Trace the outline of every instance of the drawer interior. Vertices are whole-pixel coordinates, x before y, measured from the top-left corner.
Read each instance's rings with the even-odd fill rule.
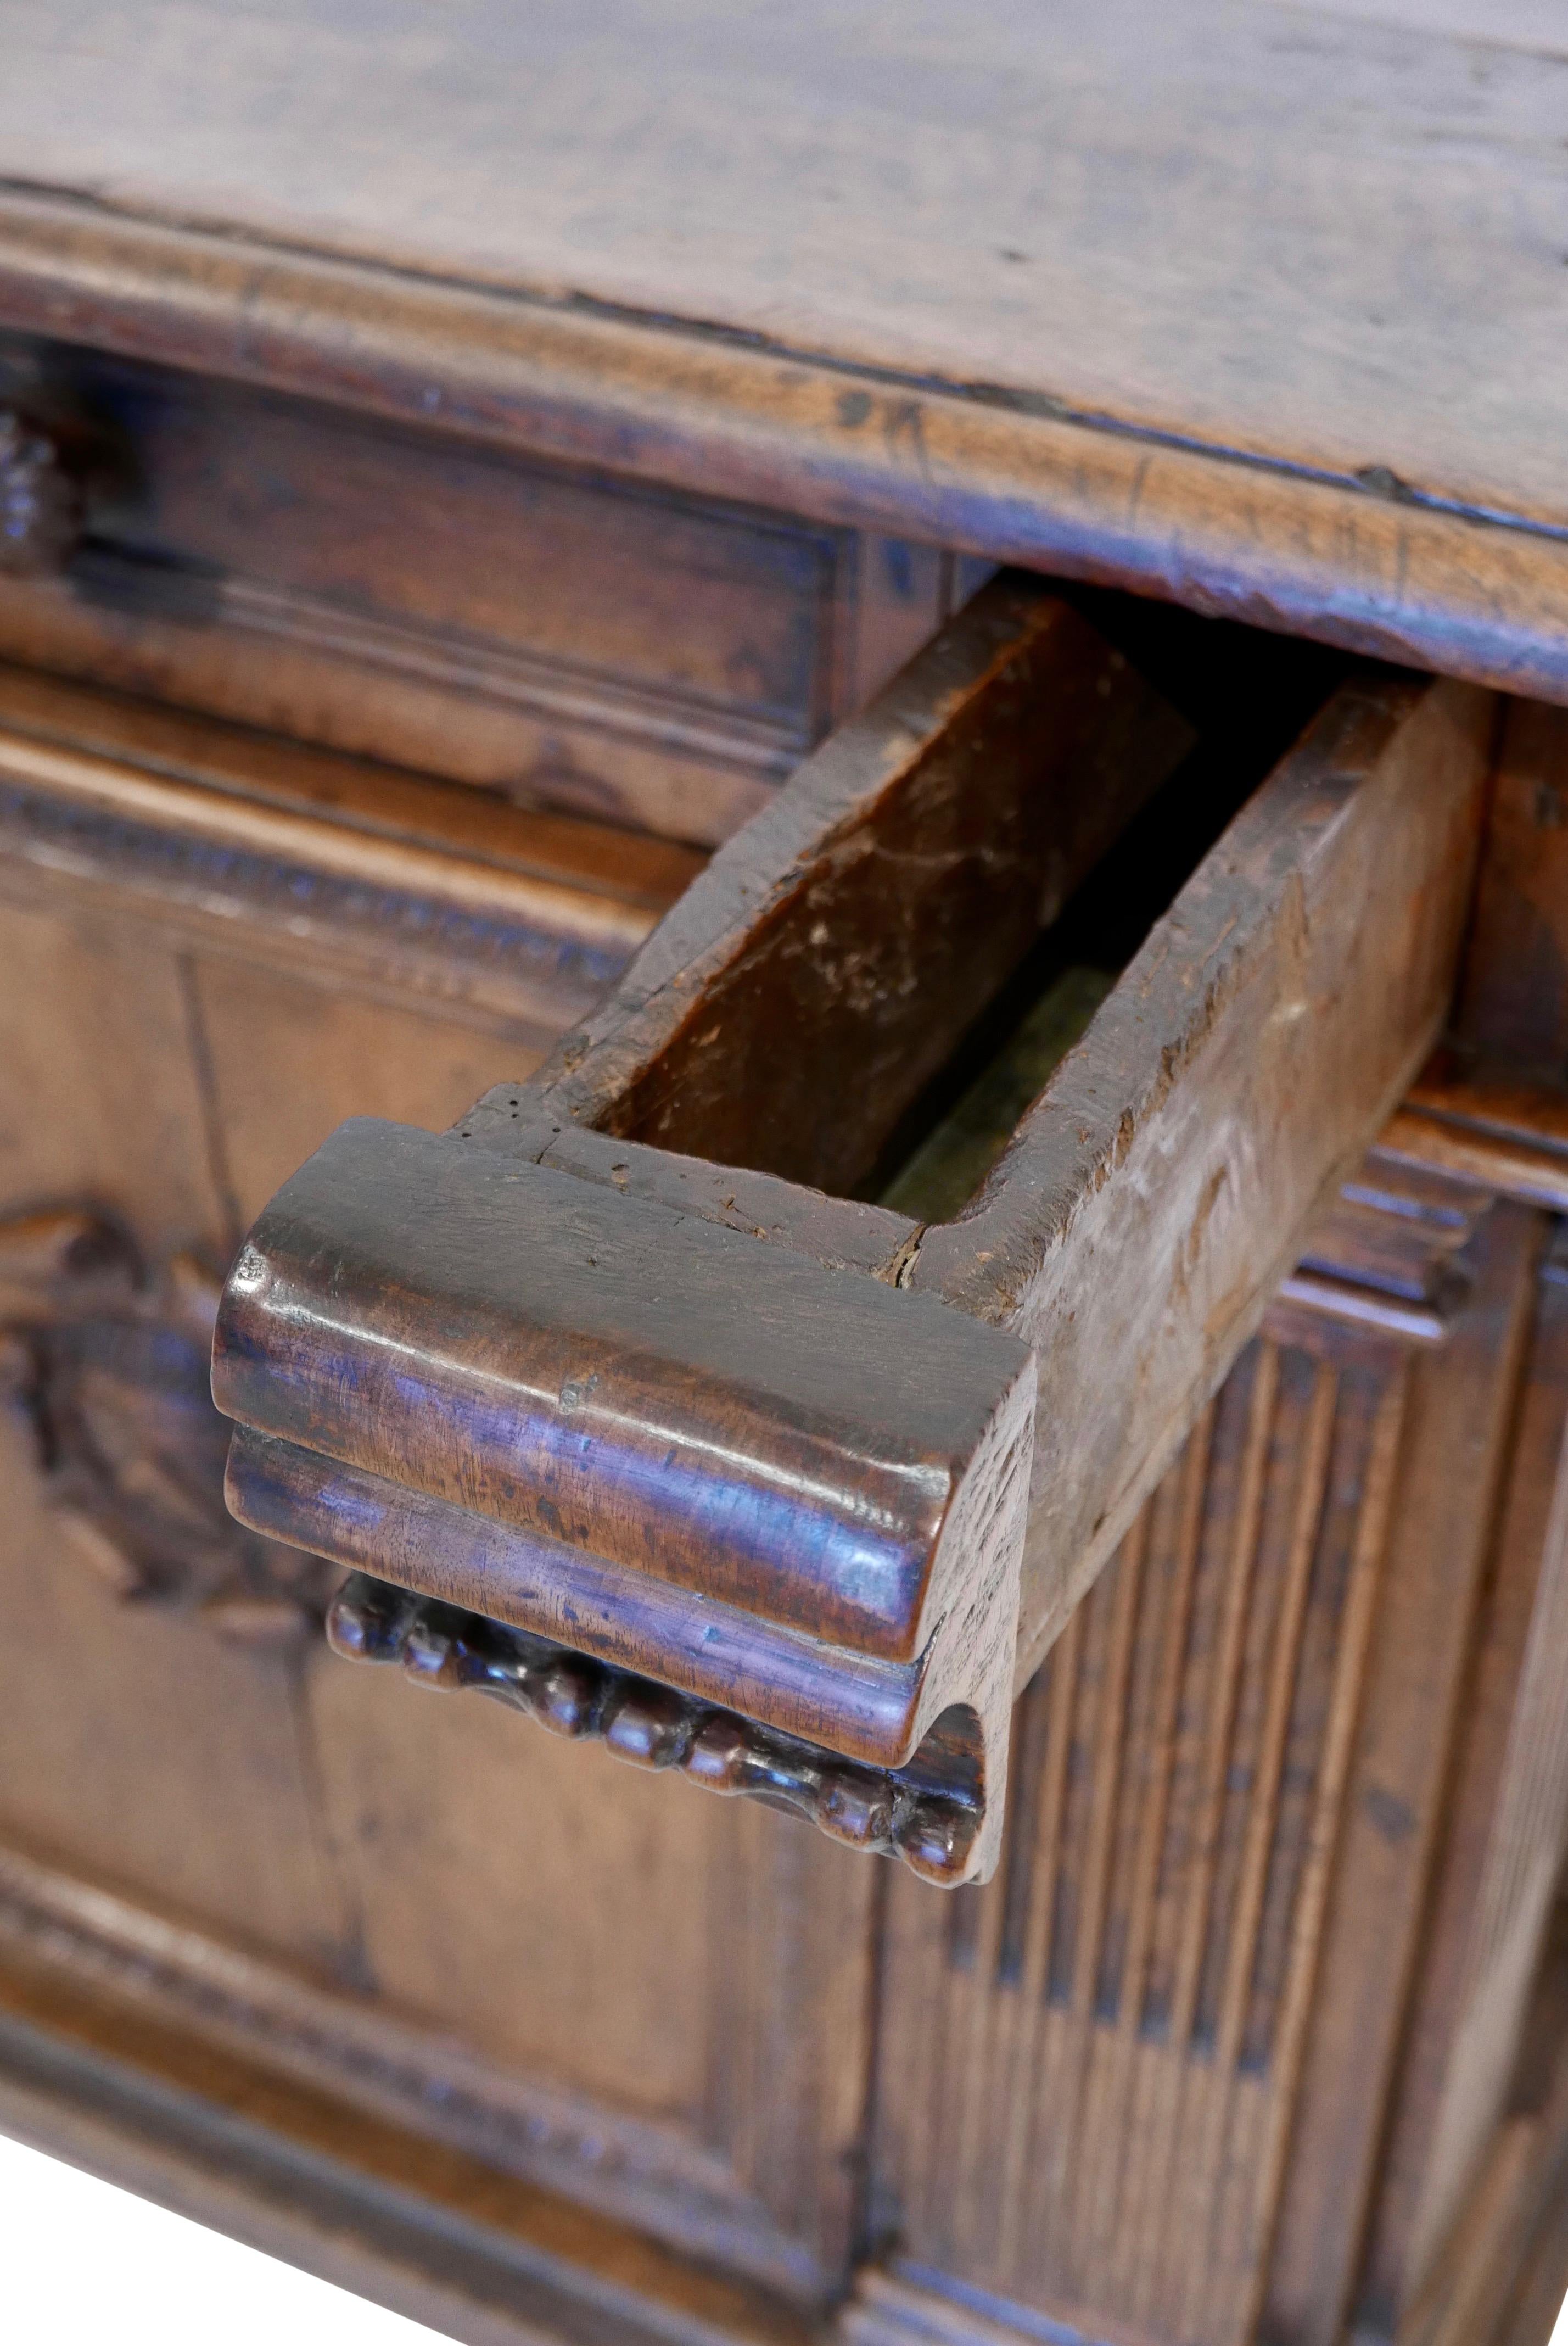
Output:
[[[1002,1156],[1018,1123],[1185,882],[1240,808],[1341,682],[1350,663],[1336,652],[1108,591],[1076,590],[1071,599],[1175,707],[1192,729],[1192,745],[1175,771],[1111,846],[888,1135],[875,1167],[855,1192],[925,1223],[954,1219]]]
[[[797,837],[770,816],[725,850],[611,1001],[564,1045],[554,1095],[569,1123],[931,1219],[901,1188],[923,1177],[913,1163],[947,1117],[989,1117],[1000,1142],[1104,994],[1233,819],[1332,697],[1348,669],[1342,655],[1124,596],[1085,591],[1060,600],[1050,653],[1035,648],[1018,707],[966,724],[944,715],[940,642],[878,704],[883,713],[844,728],[787,794],[800,809]],[[840,775],[877,774],[908,754],[908,771],[877,802],[898,801],[891,813],[836,811]],[[957,1210],[958,1160],[946,1142],[943,1204]],[[992,1106],[965,1098],[1001,1054]],[[995,582],[988,596],[1040,593],[1023,579]],[[929,750],[906,750],[926,727]]]

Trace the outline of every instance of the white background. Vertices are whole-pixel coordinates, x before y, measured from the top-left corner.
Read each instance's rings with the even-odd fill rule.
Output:
[[[0,2136],[0,2338],[12,2346],[420,2346],[438,2333]]]
[[[414,2346],[438,2339],[438,2333],[0,2136],[0,2332],[8,2346]],[[1557,2320],[1550,2346],[1568,2346],[1567,2305]]]

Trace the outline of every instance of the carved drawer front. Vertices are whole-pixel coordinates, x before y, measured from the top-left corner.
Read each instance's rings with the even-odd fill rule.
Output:
[[[763,805],[813,743],[909,657],[983,570],[924,549],[612,479],[525,464],[453,427],[438,403],[426,432],[228,382],[15,335],[0,336],[0,654],[484,786],[524,805],[556,807],[711,844]]]
[[[1211,684],[1197,738],[1154,678],[1196,709],[1180,658],[1110,606],[1072,609],[1033,585],[996,581],[716,856],[617,984],[533,1078],[494,1087],[443,1138],[363,1119],[342,1128],[265,1209],[234,1266],[218,1325],[213,1391],[236,1421],[229,1501],[253,1532],[353,1567],[331,1621],[340,1653],[392,1662],[431,1687],[473,1688],[638,1766],[788,1808],[943,1885],[986,1876],[996,1862],[1013,1701],[1114,1550],[1295,1260],[1312,1219],[1409,1085],[1448,1006],[1474,858],[1493,706],[1480,691],[1367,669],[1321,689],[1297,740],[1254,720],[1287,706],[1244,667]]]

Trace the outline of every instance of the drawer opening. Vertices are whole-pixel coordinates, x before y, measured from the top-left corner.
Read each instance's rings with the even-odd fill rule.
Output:
[[[1167,699],[1193,729],[1193,744],[1175,771],[1111,846],[889,1134],[875,1168],[855,1193],[925,1223],[954,1220],[1000,1159],[1016,1127],[1198,863],[1341,681],[1349,665],[1342,655],[1110,591],[1083,590],[1070,599]]]
[[[998,1053],[1015,1044],[1010,1097],[1044,1026],[1065,1037],[1134,954],[1223,830],[1332,692],[1346,667],[1340,655],[1125,596],[1087,592],[1071,597],[1015,574],[991,583],[872,706],[810,759],[769,811],[722,849],[611,998],[565,1041],[539,1080],[561,1124],[866,1203],[883,1197]]]

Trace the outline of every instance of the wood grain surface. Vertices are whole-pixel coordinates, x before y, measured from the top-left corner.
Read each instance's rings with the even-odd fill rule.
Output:
[[[1565,512],[1555,342],[1568,302],[1551,227],[1563,187],[1555,129],[1568,81],[1565,44],[1357,23],[1328,6],[1073,0],[1035,19],[993,0],[971,8],[801,5],[784,19],[696,0],[669,8],[608,0],[593,11],[471,0],[433,18],[405,0],[382,0],[348,23],[320,0],[291,0],[265,15],[87,0],[69,13],[25,0],[9,9],[0,147],[10,179],[430,274],[757,334],[802,352],[1054,401],[1077,412],[1345,475],[1382,464],[1420,493],[1561,526]]]
[[[890,2280],[865,2275],[844,2328],[852,2346],[998,2346],[1037,2333],[1040,2315],[1082,2337],[1247,2340],[1425,2337],[1404,2320],[1440,2265],[1436,2249],[1489,2209],[1489,2247],[1506,2276],[1527,2238],[1477,2183],[1516,2112],[1549,2098],[1553,2060],[1524,2027],[1547,1931],[1542,1899],[1562,1846],[1562,1733],[1544,1715],[1561,1698],[1542,1664],[1559,1619],[1563,1315],[1544,1218],[1437,1178],[1362,1167],[1311,1242],[1316,1260],[1369,1293],[1457,1274],[1457,1303],[1437,1345],[1276,1306],[1019,1705],[1009,1831],[998,1881],[944,1909],[900,1880],[890,1894],[877,2161],[903,2227]],[[1555,2148],[1542,2142],[1529,2155],[1543,2180]],[[1459,2321],[1446,2338],[1492,2337]]]
[[[1,1060],[0,1385],[0,2111],[8,2125],[476,2340],[1013,2346],[1048,2333],[1205,2346],[1539,2346],[1550,2320],[1568,2127],[1550,1923],[1568,1800],[1568,1274],[1548,1218],[1568,1209],[1568,925],[1560,713],[1363,672],[1199,865],[979,1194],[867,1205],[880,1148],[1086,869],[1180,747],[1132,636],[1012,580],[869,720],[843,726],[1001,556],[1568,701],[1563,12],[1542,0],[1064,0],[1051,10],[536,0],[285,0],[266,15],[199,0],[14,0],[0,76],[0,366],[30,448],[48,401],[99,403],[142,473],[82,500],[0,609],[0,690]],[[201,1366],[217,1266],[325,1132],[359,1109],[394,1120],[368,1178],[262,1221],[298,1378],[289,1436],[240,1433],[233,1480],[260,1532],[222,1517]],[[1454,1038],[1358,1163],[1451,991],[1493,735],[1501,740]],[[347,1669],[311,1647],[328,1571],[273,1541],[331,1519],[353,1582],[332,1615]],[[1029,1441],[1042,1455],[1025,1630],[1050,1653],[1010,1707]],[[805,759],[800,778],[699,878],[701,858]],[[1215,830],[1166,847],[1166,904]],[[543,1083],[528,1070],[620,974]],[[44,475],[33,454],[0,484],[18,512]],[[426,1705],[410,1682],[501,1698]]]
[[[590,40],[570,10],[471,1],[434,20],[395,0],[348,27],[311,0],[260,17],[90,4],[69,19],[31,0],[11,12],[0,154],[10,182],[0,307],[15,321],[184,361],[263,377],[302,353],[320,387],[631,469],[831,517],[896,508],[911,535],[1113,576],[1468,673],[1568,693],[1553,629],[1564,598],[1563,414],[1555,353],[1564,313],[1558,121],[1568,56],[1538,19],[1390,21],[1277,0],[1065,6],[1032,20],[1008,9],[805,8],[779,22],[698,0],[656,16],[632,0],[598,9]],[[338,321],[316,355],[297,280],[319,260],[347,274],[317,311]],[[189,242],[157,267],[142,224]],[[240,334],[224,271],[247,283]]]
[[[1307,1224],[1399,1100],[1445,1018],[1463,937],[1492,746],[1492,705],[1468,688],[1369,678],[1345,688],[1247,806],[1162,919],[1021,1125],[1007,1154],[959,1219],[926,1231],[903,1276],[911,1285],[1019,1331],[1040,1350],[1042,1395],[1020,1652],[1021,1685],[1108,1556],[1298,1251]]]
[[[1192,743],[1191,730],[1129,662],[1069,607],[1032,583],[1010,576],[990,582],[861,714],[841,726],[765,811],[726,844],[650,938],[623,979],[570,1034],[545,1070],[544,1107],[562,1119],[843,1192],[866,1178],[895,1124],[1014,967]]]

